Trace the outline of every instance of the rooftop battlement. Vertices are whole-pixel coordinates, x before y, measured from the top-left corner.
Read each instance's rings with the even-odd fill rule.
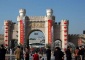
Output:
[[[64,19],[62,19],[61,22],[68,22],[70,20]]]
[[[71,37],[72,36],[79,36],[79,34],[71,34],[67,35]]]
[[[11,22],[11,20],[6,20],[3,22]]]
[[[69,34],[70,37],[84,37],[85,35],[85,34]]]
[[[60,25],[62,23],[60,22],[55,22],[56,25]]]
[[[69,24],[69,20],[61,20],[61,25],[68,25]]]
[[[12,23],[12,21],[10,20],[5,20],[4,23],[4,25]]]

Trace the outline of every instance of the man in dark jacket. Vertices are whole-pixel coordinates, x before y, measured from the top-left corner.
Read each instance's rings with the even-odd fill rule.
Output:
[[[0,59],[2,60],[6,60],[5,59],[6,50],[3,45],[1,45],[0,54],[1,59],[0,57]]]
[[[46,50],[46,52],[47,60],[51,60],[51,50],[49,46]]]
[[[55,60],[63,60],[64,54],[59,47],[56,47],[54,52]]]
[[[66,52],[65,50],[67,60],[72,60],[72,56],[71,49],[68,45]]]
[[[81,60],[84,60],[84,48],[81,47],[83,46],[80,46],[79,51],[79,55]]]
[[[1,47],[0,45],[0,60],[2,59]]]

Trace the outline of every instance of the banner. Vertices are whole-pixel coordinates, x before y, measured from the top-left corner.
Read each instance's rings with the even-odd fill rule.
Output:
[[[48,44],[52,44],[52,20],[48,20]]]
[[[23,46],[24,42],[24,27],[23,20],[20,20],[20,44],[22,44]]]

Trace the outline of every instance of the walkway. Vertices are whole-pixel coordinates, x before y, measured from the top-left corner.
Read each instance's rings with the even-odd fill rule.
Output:
[[[15,55],[6,54],[6,56],[5,60],[15,60]],[[54,60],[54,56],[52,54],[51,59],[52,60]],[[46,55],[44,55],[44,60],[46,60]],[[30,55],[29,60],[32,60],[32,56],[31,57]],[[66,60],[65,58],[64,60]],[[74,60],[74,59],[73,58],[73,60]]]

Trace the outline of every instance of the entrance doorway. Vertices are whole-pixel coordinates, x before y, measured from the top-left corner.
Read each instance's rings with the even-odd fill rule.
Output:
[[[36,30],[34,31],[32,31],[29,35],[28,39],[29,43],[29,46],[33,48],[40,48],[45,46],[45,37],[42,31]]]

